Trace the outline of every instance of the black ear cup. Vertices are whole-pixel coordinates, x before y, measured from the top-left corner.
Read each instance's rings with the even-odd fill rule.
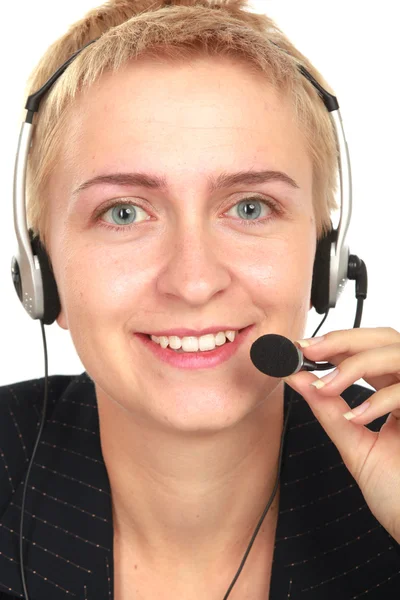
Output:
[[[311,302],[317,313],[322,314],[328,313],[329,305],[329,296],[330,274],[331,261],[330,260],[331,244],[336,242],[337,236],[337,231],[332,229],[318,241],[313,268],[313,275],[311,293]]]
[[[34,236],[33,231],[29,228],[29,234],[33,253],[36,255],[40,266],[43,286],[44,314],[42,320],[44,324],[49,325],[53,323],[60,313],[61,307],[57,286],[50,260],[47,253],[38,236]]]

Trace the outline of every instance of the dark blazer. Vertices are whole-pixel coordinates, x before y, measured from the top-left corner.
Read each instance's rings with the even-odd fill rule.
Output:
[[[291,393],[293,402],[285,441],[281,477],[280,506],[276,535],[269,600],[381,600],[400,599],[400,547],[370,512],[356,483],[342,462],[340,454],[302,397],[285,384],[285,416]],[[45,427],[30,476],[26,506],[24,554],[30,600],[113,600],[113,532],[110,487],[100,445],[98,415],[94,384],[85,371],[79,376],[49,376],[49,401]],[[19,567],[19,519],[24,478],[36,438],[43,399],[44,378],[0,387],[0,599],[23,598]],[[353,384],[342,394],[352,408],[373,394],[372,390]],[[385,415],[367,426],[377,432],[386,419]]]

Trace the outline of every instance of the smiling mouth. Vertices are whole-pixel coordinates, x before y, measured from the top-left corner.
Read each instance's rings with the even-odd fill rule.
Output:
[[[207,369],[216,367],[226,362],[232,358],[243,344],[251,331],[256,325],[252,324],[238,331],[233,341],[228,340],[220,346],[216,346],[213,350],[204,350],[186,351],[181,348],[177,349],[173,349],[168,346],[164,348],[159,344],[151,339],[150,334],[135,332],[133,337],[137,337],[149,350],[156,358],[173,367],[181,369]]]
[[[184,354],[205,354],[213,352],[229,344],[235,343],[238,337],[244,330],[249,329],[247,327],[237,330],[237,333],[233,341],[226,338],[224,343],[221,345],[215,345],[215,347],[211,349],[203,350],[199,350],[201,349],[191,351],[187,350],[183,350],[182,347],[178,349],[172,348],[168,345],[165,349],[164,347],[163,350],[175,353]],[[162,347],[160,344],[151,339],[151,334],[144,334],[150,341],[158,346]],[[191,337],[190,335],[186,337]]]

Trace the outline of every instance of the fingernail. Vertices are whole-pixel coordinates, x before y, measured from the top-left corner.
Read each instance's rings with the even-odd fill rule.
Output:
[[[344,417],[348,420],[350,420],[357,416],[358,416],[365,412],[368,407],[369,407],[371,402],[367,401],[360,405],[350,411],[343,414]]]
[[[332,372],[310,384],[311,385],[315,387],[316,389],[320,389],[335,378],[340,370],[337,368],[332,371]]]
[[[304,348],[324,340],[325,338],[325,336],[318,336],[320,337],[316,337],[302,340],[296,340],[296,341],[300,346]]]

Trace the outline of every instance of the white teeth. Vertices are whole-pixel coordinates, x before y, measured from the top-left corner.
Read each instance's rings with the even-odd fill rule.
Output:
[[[215,335],[215,342],[216,346],[220,346],[226,343],[226,337],[224,332],[220,332]]]
[[[189,336],[181,338],[174,336],[166,337],[168,336],[150,336],[153,341],[160,344],[164,350],[169,345],[172,349],[187,352],[207,351],[214,350],[216,346],[221,346],[226,343],[227,338],[231,342],[233,342],[238,332],[233,330],[229,330],[224,332],[219,332],[216,334],[207,334],[198,338],[194,336]]]
[[[234,341],[237,332],[233,331],[230,330],[225,332],[226,337],[232,342]]]
[[[213,334],[206,334],[208,335],[201,336],[198,341],[199,349],[201,351],[203,351],[214,350],[216,345],[215,339],[215,335]]]
[[[175,336],[171,336],[168,338],[165,339],[169,339],[169,346],[173,349],[177,350],[181,348],[182,347],[182,343],[179,337]]]
[[[199,349],[199,339],[195,337],[189,336],[190,337],[186,337],[182,338],[182,350],[186,352],[197,352]]]
[[[159,342],[162,348],[164,349],[168,346],[169,340],[169,338],[165,336],[160,336],[159,338]]]

